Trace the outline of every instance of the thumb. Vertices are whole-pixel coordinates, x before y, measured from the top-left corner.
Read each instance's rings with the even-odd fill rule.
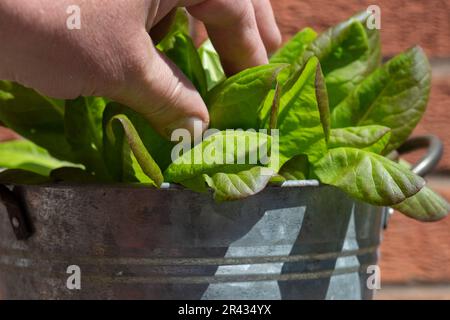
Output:
[[[140,40],[138,48],[127,54],[122,65],[124,69],[124,73],[122,89],[115,92],[111,98],[128,106],[144,116],[150,123],[155,130],[165,137],[170,137],[174,130],[183,128],[189,130],[193,136],[201,134],[197,128],[201,126],[203,132],[209,126],[209,115],[205,104],[197,90],[184,74],[171,61],[155,48],[149,36],[145,34],[145,39]]]

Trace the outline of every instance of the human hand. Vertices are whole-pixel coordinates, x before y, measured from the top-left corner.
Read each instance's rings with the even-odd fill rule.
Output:
[[[0,52],[0,78],[15,81],[35,89],[43,94],[57,98],[70,99],[80,96],[104,96],[129,106],[144,116],[160,134],[167,136],[176,128],[185,128],[192,132],[195,120],[201,120],[205,130],[210,120],[205,104],[194,87],[178,68],[156,49],[151,37],[153,29],[155,34],[160,33],[170,18],[170,13],[177,7],[186,7],[190,14],[203,22],[214,45],[219,53],[226,72],[232,74],[249,67],[267,63],[267,51],[274,51],[282,40],[274,18],[269,0],[138,0],[134,1],[86,0],[38,0],[30,1],[2,0],[0,4],[0,37],[2,45]],[[78,5],[81,10],[81,30],[69,30],[66,26],[66,8],[71,5]]]

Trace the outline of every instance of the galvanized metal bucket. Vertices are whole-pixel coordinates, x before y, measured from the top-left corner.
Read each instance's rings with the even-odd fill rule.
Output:
[[[387,208],[376,207],[354,201],[337,189],[329,186],[319,186],[316,181],[302,181],[269,188],[257,195],[245,200],[218,204],[207,194],[199,194],[174,186],[159,190],[143,187],[121,186],[77,186],[73,185],[29,186],[15,186],[13,192],[2,190],[4,206],[0,205],[0,298],[7,299],[370,299],[374,293],[366,284],[371,273],[367,268],[377,264],[377,250]]]

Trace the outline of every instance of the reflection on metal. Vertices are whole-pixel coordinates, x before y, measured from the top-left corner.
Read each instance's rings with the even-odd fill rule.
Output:
[[[354,201],[335,188],[323,186],[281,187],[270,187],[254,197],[240,201],[219,204],[214,202],[209,194],[199,194],[186,190],[169,186],[163,190],[138,187],[108,186],[28,186],[15,189],[34,227],[34,234],[24,242],[16,239],[4,208],[0,205],[0,298],[103,299],[211,299],[222,298],[245,299],[367,299],[372,297],[372,292],[366,288],[367,266],[376,264],[383,209]],[[71,265],[79,266],[81,273],[81,290],[68,290],[66,268]]]
[[[230,258],[257,256],[288,256],[299,234],[306,207],[297,207],[267,211],[259,221],[252,227],[248,233],[241,238],[230,245],[225,255],[226,258]],[[210,284],[202,298],[207,300],[216,299],[234,299],[237,291],[239,299],[281,299],[281,294],[279,290],[277,280],[272,281],[244,282]],[[268,274],[281,275],[283,264],[282,262],[259,264],[254,262],[248,264],[219,266],[215,274],[216,276],[229,275],[241,275]],[[268,241],[275,243],[285,243],[282,245],[258,246],[254,244],[264,244]]]
[[[315,186],[319,186],[319,181],[317,180],[289,180],[282,183],[281,187],[302,187]]]
[[[330,280],[326,298],[327,300],[346,299],[361,299],[361,286],[358,271],[346,274],[337,275],[333,275]],[[345,251],[358,251],[359,246],[356,240],[355,219],[354,214],[352,211],[342,250]],[[357,270],[359,270],[360,264],[356,256],[339,257],[336,261],[336,269],[347,268],[353,267]]]

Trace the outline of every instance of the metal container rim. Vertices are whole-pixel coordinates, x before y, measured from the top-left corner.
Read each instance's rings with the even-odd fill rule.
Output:
[[[152,185],[143,183],[113,183],[107,184],[97,183],[88,183],[84,184],[80,183],[63,183],[41,184],[10,184],[14,187],[33,188],[52,188],[56,189],[61,188],[97,188],[134,189],[144,189],[165,191],[178,190],[182,191],[185,190],[190,190],[185,187],[179,184],[170,183],[164,182],[160,188],[156,188]],[[325,186],[317,180],[312,179],[308,180],[287,180],[282,183],[278,184],[271,184],[267,185],[265,189],[282,188],[295,188],[316,187]]]

